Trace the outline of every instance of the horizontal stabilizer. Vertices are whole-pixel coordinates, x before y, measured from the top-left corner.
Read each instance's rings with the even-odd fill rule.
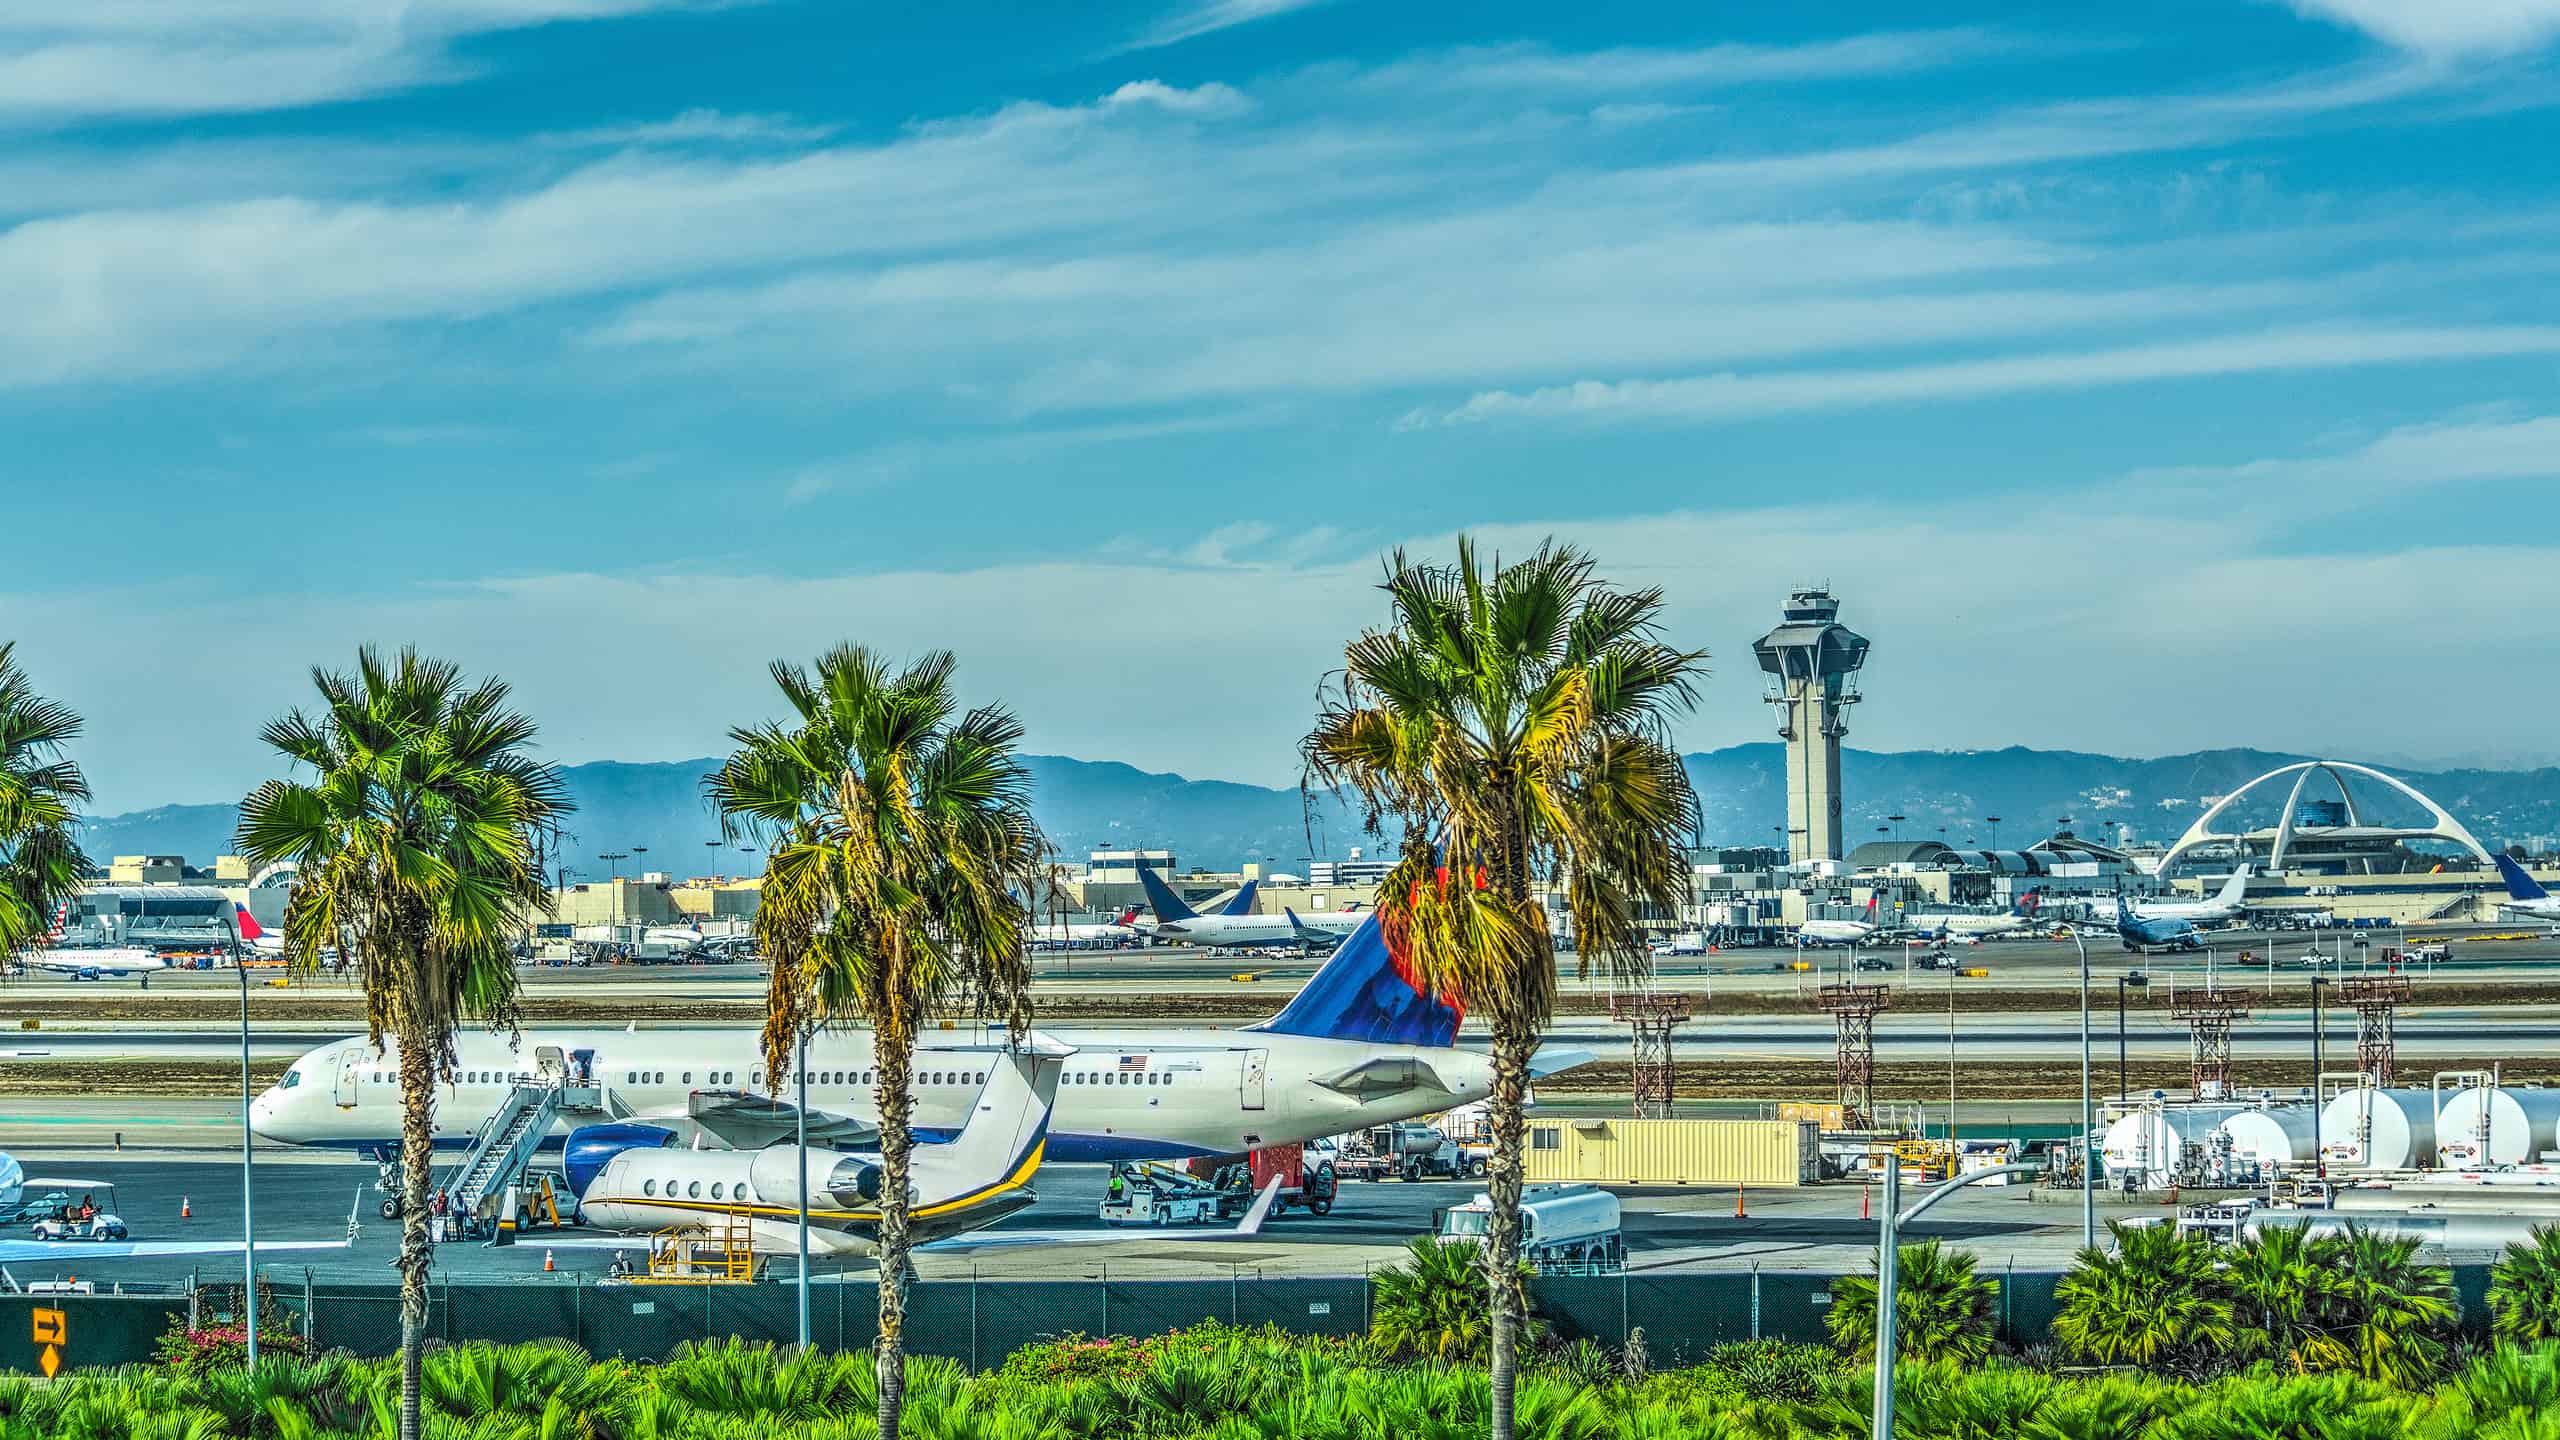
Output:
[[[1596,1061],[1596,1053],[1589,1050],[1556,1046],[1543,1046],[1533,1056],[1529,1064],[1529,1076],[1533,1079],[1542,1079]]]
[[[1447,1093],[1450,1089],[1430,1063],[1413,1057],[1377,1057],[1329,1074],[1315,1077],[1313,1083],[1324,1088],[1366,1101],[1390,1095],[1425,1089]]]

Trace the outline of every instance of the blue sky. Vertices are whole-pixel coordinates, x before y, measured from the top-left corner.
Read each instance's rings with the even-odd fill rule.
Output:
[[[1013,701],[1042,749],[1262,782],[1287,779],[1316,678],[1375,609],[1378,554],[1474,530],[1516,550],[1551,532],[1592,545],[1615,576],[1666,588],[1678,637],[1716,652],[1718,677],[1682,739],[1704,747],[1767,734],[1748,649],[1791,584],[1828,579],[1876,645],[1853,743],[1885,748],[2023,743],[2149,754],[2223,743],[2414,758],[2548,758],[2560,416],[2558,0],[2206,0],[2138,6],[1195,3],[943,6],[582,0],[0,0],[0,489],[19,540],[0,579],[0,626],[42,682],[93,717],[83,754],[105,809],[234,796],[266,771],[253,729],[361,640],[416,641],[516,681],[562,759],[687,757],[770,708],[761,666],[850,635],[893,650],[952,645],[975,694]]]

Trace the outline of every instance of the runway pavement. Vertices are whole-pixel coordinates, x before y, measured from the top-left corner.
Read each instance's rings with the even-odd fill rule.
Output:
[[[2547,1007],[2413,1005],[2399,1012],[2395,1034],[2404,1057],[2477,1063],[2560,1059],[2560,1012]],[[237,1060],[237,1030],[212,1023],[113,1024],[106,1022],[67,1022],[40,1030],[0,1033],[0,1061]],[[1822,1015],[1708,1015],[1679,1029],[1676,1052],[1686,1060],[1821,1060],[1834,1053],[1835,1027]],[[2039,1061],[2077,1058],[2077,1021],[2050,1011],[1965,1011],[1958,1015],[1953,1037],[1958,1055],[1983,1060]],[[1930,990],[1903,991],[1896,1009],[1878,1018],[1874,1033],[1879,1061],[1944,1059],[1949,1047],[1947,1012],[1930,1012]],[[2254,1013],[2233,1030],[2233,1053],[2240,1058],[2309,1057],[2315,1028],[2306,1007]],[[2190,1033],[2160,1006],[2137,996],[2125,1014],[2126,1050],[2135,1059],[2170,1060],[2187,1056]],[[259,1023],[251,1032],[252,1057],[283,1062],[355,1031],[345,1023],[317,1022]],[[1589,1051],[1597,1059],[1626,1059],[1629,1033],[1604,1020],[1574,1015],[1550,1027],[1549,1043]],[[2098,1051],[2111,1058],[2116,1050],[2117,1020],[2112,985],[2093,1001],[2092,1029]],[[2333,1005],[2324,1024],[2327,1047],[2351,1057],[2356,1035],[2352,1010]],[[1460,1045],[1482,1048],[1488,1039],[1472,1026],[1459,1037]],[[1115,1030],[1173,1029],[1177,1022],[1129,1022]],[[599,1028],[594,1026],[527,1024],[526,1030]],[[1071,1041],[1081,1027],[1065,1024],[1052,1032]],[[723,1028],[753,1029],[744,1021],[714,1021]]]

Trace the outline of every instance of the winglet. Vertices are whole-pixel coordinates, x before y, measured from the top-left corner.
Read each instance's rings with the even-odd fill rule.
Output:
[[[1283,1177],[1274,1175],[1265,1185],[1254,1202],[1231,1233],[1247,1237],[1258,1235],[1275,1205]]]

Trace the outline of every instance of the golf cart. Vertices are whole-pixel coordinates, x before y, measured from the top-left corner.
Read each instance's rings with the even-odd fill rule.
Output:
[[[106,1192],[106,1202],[100,1205],[91,1198],[87,1204],[88,1214],[81,1213],[84,1207],[67,1201],[53,1213],[35,1220],[31,1227],[32,1238],[41,1241],[121,1241],[128,1238],[128,1230],[116,1211],[113,1185],[98,1186]]]

